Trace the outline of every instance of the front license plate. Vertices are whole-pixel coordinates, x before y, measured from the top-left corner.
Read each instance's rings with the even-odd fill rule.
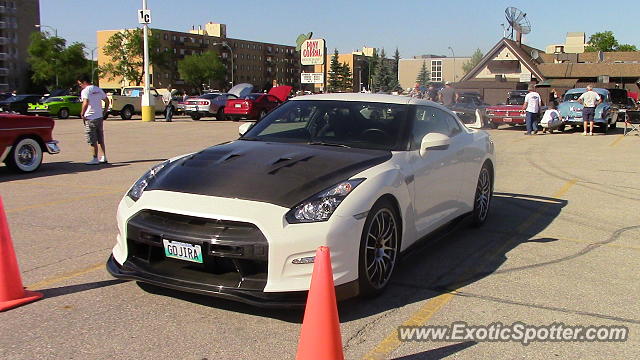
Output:
[[[234,106],[237,108],[241,108],[241,104],[235,104]]]
[[[503,121],[509,123],[513,122],[512,121],[512,118],[504,118]]]
[[[199,263],[203,263],[202,255],[201,246],[192,244],[169,240],[163,239],[164,250],[167,257],[188,261]]]

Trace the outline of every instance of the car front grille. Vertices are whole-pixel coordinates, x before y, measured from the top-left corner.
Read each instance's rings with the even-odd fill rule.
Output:
[[[145,210],[136,214],[127,224],[127,240],[129,255],[127,261],[132,263],[141,270],[171,279],[208,285],[250,290],[263,290],[267,280],[268,242],[256,225],[250,223],[194,217],[151,210]],[[201,245],[203,264],[196,263],[165,257],[163,239]]]

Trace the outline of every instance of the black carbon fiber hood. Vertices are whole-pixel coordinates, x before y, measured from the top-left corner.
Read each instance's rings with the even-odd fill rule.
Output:
[[[309,197],[326,188],[350,177],[366,169],[391,159],[391,151],[372,150],[301,144],[274,143],[238,140],[233,142],[214,146],[176,161],[163,170],[146,190],[162,190],[265,202],[290,208]]]

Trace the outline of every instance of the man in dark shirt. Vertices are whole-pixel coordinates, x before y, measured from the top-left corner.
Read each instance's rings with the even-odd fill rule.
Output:
[[[443,105],[448,107],[451,106],[457,101],[458,95],[454,88],[451,86],[450,82],[447,81],[444,88],[440,91],[439,98],[440,101]]]

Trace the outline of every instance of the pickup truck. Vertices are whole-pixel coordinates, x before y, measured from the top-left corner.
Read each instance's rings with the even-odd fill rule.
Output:
[[[119,115],[124,120],[130,120],[134,114],[141,114],[142,110],[141,102],[144,91],[144,87],[140,86],[131,86],[122,88],[121,95],[108,95],[110,101],[109,112],[110,115]],[[154,97],[155,101],[154,103],[155,113],[164,113],[164,105],[161,94],[156,89],[152,88],[151,92]]]

